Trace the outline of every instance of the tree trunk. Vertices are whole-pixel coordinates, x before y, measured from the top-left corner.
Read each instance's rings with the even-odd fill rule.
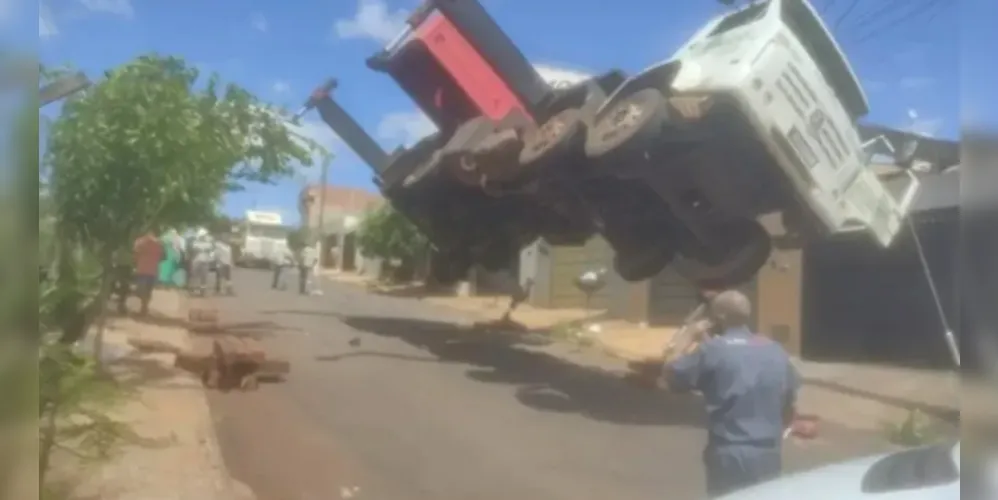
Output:
[[[99,367],[103,365],[103,339],[107,317],[107,304],[110,294],[111,286],[116,277],[114,273],[114,261],[113,254],[105,251],[101,258],[101,265],[103,273],[101,281],[101,288],[95,302],[96,307],[98,307],[95,324],[96,328],[94,339],[94,354],[96,363]]]
[[[44,423],[39,430],[40,434],[38,476],[39,488],[44,489],[46,478],[46,474],[49,469],[51,454],[54,447],[57,429],[56,428],[58,405],[57,401],[52,401],[47,404],[47,412],[43,412],[42,418]]]

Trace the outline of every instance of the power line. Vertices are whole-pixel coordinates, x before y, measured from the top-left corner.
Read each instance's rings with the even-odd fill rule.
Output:
[[[897,10],[903,3],[899,1],[893,1],[885,4],[875,11],[869,11],[861,15],[852,26],[854,30],[860,27],[867,25],[878,18],[883,16],[894,10]]]
[[[836,21],[834,26],[833,31],[837,31],[841,24],[849,15],[855,8],[858,4],[860,0],[853,0],[849,5],[845,11]]]
[[[933,21],[938,11],[932,12],[933,7],[941,7],[942,3],[936,0],[932,0],[919,6],[920,7],[909,11],[904,15],[894,21],[884,25],[882,29],[873,28],[857,38],[853,43],[858,44],[862,43],[883,35],[889,32],[888,26],[897,26],[914,19],[924,14],[932,14],[929,18],[929,22]]]
[[[899,1],[889,4],[878,10],[871,12],[857,20],[852,26],[852,31],[856,32],[865,27],[873,25],[886,18],[891,11],[901,11],[901,6],[908,7],[914,6],[914,8],[907,11],[909,13],[929,8],[938,3],[937,0],[928,0],[921,3]]]

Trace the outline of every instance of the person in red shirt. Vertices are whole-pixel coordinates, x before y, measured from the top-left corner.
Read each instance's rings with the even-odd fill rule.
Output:
[[[159,264],[164,255],[162,243],[153,231],[149,231],[135,241],[133,246],[135,265],[136,292],[141,302],[140,314],[144,315],[148,314],[148,309],[154,288],[158,278]]]

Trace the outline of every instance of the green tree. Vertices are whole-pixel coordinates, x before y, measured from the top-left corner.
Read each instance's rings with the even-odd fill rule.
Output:
[[[416,258],[424,252],[428,245],[428,240],[416,226],[390,205],[386,203],[365,216],[357,232],[357,244],[364,255],[388,260],[395,259],[403,261],[410,261]]]
[[[101,290],[94,304],[103,304],[109,295],[115,252],[130,251],[131,243],[139,234],[156,227],[182,227],[210,220],[226,190],[241,189],[246,182],[268,183],[292,174],[296,165],[311,165],[317,145],[291,132],[276,111],[272,110],[247,91],[233,84],[223,85],[216,74],[200,85],[198,72],[179,58],[147,55],[108,72],[90,88],[65,101],[60,115],[50,127],[47,151],[48,183],[60,241],[96,257],[102,271]],[[98,323],[97,348],[99,356],[102,325]],[[61,252],[61,259],[69,259],[68,252]]]

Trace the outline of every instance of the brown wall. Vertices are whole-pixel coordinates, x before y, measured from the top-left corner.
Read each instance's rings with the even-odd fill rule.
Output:
[[[757,327],[759,332],[771,337],[784,345],[787,351],[793,355],[799,356],[801,351],[801,295],[803,262],[801,249],[790,249],[788,250],[775,250],[769,262],[757,275],[757,295],[756,299]]]

